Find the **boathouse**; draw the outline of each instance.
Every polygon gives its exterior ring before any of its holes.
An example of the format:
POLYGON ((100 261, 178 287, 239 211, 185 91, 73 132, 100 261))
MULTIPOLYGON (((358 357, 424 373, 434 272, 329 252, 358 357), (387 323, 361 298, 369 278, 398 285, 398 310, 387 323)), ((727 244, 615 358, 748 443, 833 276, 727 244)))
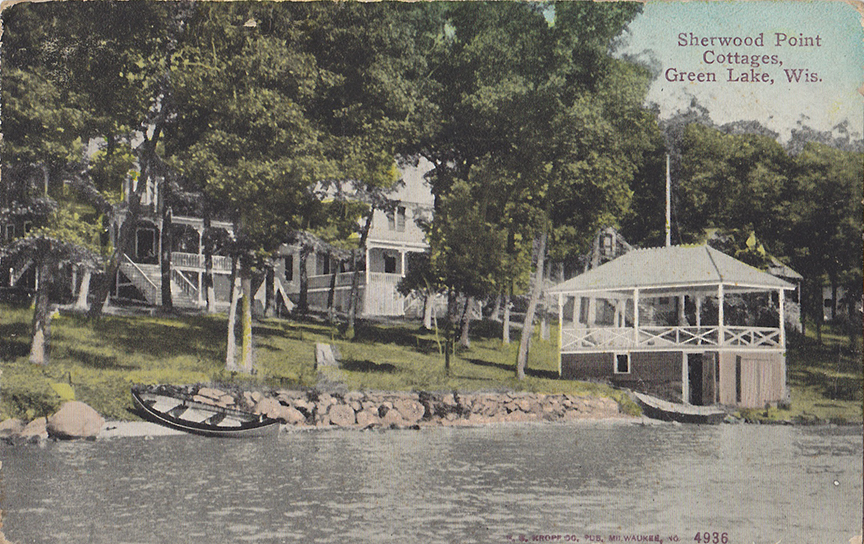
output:
POLYGON ((559 374, 564 379, 602 380, 671 400, 696 405, 718 404, 742 407, 760 407, 787 399, 785 349, 784 292, 796 286, 750 266, 706 245, 695 247, 674 246, 633 251, 549 289, 546 294, 557 298, 559 315, 559 374))

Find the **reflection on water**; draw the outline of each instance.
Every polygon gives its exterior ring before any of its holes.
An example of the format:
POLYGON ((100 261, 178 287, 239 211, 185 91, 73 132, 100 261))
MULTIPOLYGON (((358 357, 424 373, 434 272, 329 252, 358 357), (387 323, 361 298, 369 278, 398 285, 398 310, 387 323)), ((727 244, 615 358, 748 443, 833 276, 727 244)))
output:
POLYGON ((0 446, 3 465, 0 487, 6 537, 21 543, 296 542, 507 542, 507 536, 562 535, 601 535, 607 543, 610 535, 678 535, 681 542, 692 542, 696 531, 727 532, 730 543, 844 542, 860 531, 862 506, 862 437, 860 428, 807 428, 721 425, 716 427, 595 424, 424 429, 420 431, 287 433, 259 440, 223 440, 174 435, 152 439, 121 438, 93 443, 49 443, 45 446, 0 446))

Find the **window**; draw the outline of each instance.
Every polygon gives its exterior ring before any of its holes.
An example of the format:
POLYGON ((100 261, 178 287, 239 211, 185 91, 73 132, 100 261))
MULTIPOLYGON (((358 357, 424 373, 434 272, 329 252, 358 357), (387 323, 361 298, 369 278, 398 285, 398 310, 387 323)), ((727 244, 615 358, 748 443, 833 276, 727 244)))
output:
POLYGON ((612 234, 605 234, 603 237, 603 250, 606 255, 608 255, 612 253, 614 242, 614 238, 612 234))
POLYGON ((394 212, 390 211, 389 210, 386 214, 388 222, 388 230, 392 231, 396 230, 396 225, 395 216, 394 212))
POLYGON ((15 225, 13 224, 7 224, 5 228, 5 236, 6 240, 10 240, 14 238, 15 236, 15 225))
POLYGON ((391 255, 384 255, 384 263, 385 273, 396 273, 396 257, 391 255))
POLYGON ((579 322, 587 325, 588 321, 590 304, 590 299, 586 297, 580 297, 580 313, 579 322))
POLYGON ((28 221, 25 221, 23 226, 23 230, 24 234, 28 234, 31 232, 32 228, 32 222, 28 221))
POLYGON ((289 255, 284 257, 284 277, 285 281, 289 282, 293 282, 293 266, 294 264, 293 259, 293 255, 289 255))
POLYGON ((406 208, 403 206, 398 206, 396 210, 396 230, 399 232, 404 232, 406 227, 406 208))
POLYGON ((614 371, 615 374, 630 374, 630 364, 631 360, 629 351, 626 353, 618 353, 614 354, 614 362, 615 366, 614 371))

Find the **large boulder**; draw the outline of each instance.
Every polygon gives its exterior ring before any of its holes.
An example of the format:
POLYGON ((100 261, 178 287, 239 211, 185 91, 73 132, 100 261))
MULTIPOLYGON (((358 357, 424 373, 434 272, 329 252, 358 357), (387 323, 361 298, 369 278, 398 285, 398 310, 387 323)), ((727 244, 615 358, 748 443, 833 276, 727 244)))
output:
POLYGON ((48 438, 47 425, 46 418, 40 417, 28 423, 18 436, 21 439, 31 442, 37 442, 48 438))
POLYGON ((83 402, 75 401, 70 401, 63 404, 58 412, 48 418, 47 429, 49 436, 62 439, 95 438, 101 430, 105 421, 95 410, 83 402))
POLYGON ((335 404, 330 407, 328 413, 331 424, 337 426, 353 426, 356 422, 356 418, 354 410, 349 406, 342 404, 335 404))
POLYGON ((25 424, 22 420, 15 418, 9 418, 0 423, 0 438, 8 438, 17 436, 25 429, 25 424))
POLYGON ((424 417, 425 411, 425 407, 419 401, 409 398, 402 398, 394 401, 394 409, 397 410, 406 423, 412 425, 417 423, 424 417))
POLYGON ((280 417, 282 410, 282 406, 277 399, 271 397, 267 397, 260 400, 255 407, 255 413, 263 415, 270 418, 276 419, 280 417))

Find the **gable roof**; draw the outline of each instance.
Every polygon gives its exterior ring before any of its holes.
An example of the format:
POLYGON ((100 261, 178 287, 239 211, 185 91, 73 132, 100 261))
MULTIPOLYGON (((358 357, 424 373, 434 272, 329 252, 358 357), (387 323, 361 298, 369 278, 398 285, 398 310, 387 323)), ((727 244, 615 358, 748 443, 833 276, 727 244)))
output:
POLYGON ((704 288, 715 287, 721 284, 735 292, 777 289, 794 289, 793 285, 759 270, 706 245, 695 247, 675 246, 635 250, 549 289, 548 294, 644 289, 704 288))

